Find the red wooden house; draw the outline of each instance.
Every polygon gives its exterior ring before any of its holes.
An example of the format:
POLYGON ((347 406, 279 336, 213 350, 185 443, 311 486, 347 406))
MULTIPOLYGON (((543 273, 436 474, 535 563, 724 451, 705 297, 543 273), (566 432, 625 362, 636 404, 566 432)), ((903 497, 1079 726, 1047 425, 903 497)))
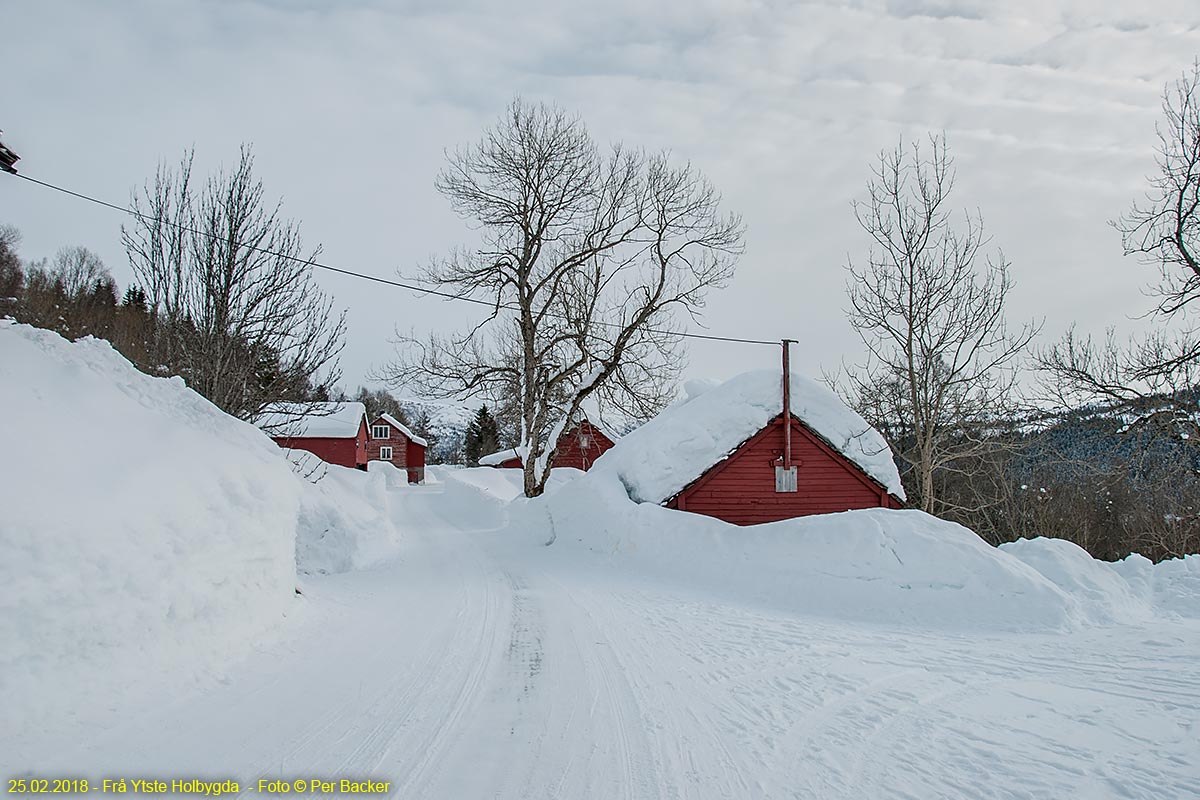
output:
POLYGON ((367 429, 365 408, 362 403, 352 402, 305 404, 276 404, 267 408, 256 423, 282 448, 308 451, 328 463, 353 468, 365 469, 367 461, 367 429))
POLYGON ((384 413, 371 422, 366 448, 367 460, 372 461, 386 461, 398 468, 407 471, 409 483, 423 483, 427 441, 415 434, 390 414, 384 413))
POLYGON ((630 434, 601 463, 599 469, 616 472, 632 499, 719 518, 740 526, 810 515, 876 507, 902 509, 904 492, 889 448, 882 436, 824 387, 793 374, 788 397, 784 397, 780 372, 746 373, 674 406, 630 434))
MULTIPOLYGON (((598 457, 613 447, 617 438, 586 418, 584 418, 564 432, 558 439, 556 453, 551 467, 570 467, 586 471, 592 467, 598 457)), ((509 449, 481 457, 478 462, 482 466, 491 466, 499 468, 523 468, 522 454, 516 449, 509 449)))

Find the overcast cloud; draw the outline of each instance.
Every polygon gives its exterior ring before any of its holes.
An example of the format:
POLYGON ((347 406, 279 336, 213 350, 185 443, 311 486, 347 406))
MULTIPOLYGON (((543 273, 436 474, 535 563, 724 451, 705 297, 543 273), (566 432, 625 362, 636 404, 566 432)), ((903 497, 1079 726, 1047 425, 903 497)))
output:
MULTIPOLYGON (((712 297, 706 319, 711 333, 799 341, 796 366, 813 374, 859 355, 857 340, 844 318, 843 265, 867 248, 850 212, 879 150, 906 138, 945 129, 960 172, 954 204, 981 210, 996 243, 1013 263, 1012 319, 1046 318, 1044 337, 1055 337, 1074 320, 1084 331, 1131 330, 1150 302, 1139 293, 1152 274, 1121 254, 1119 236, 1105 224, 1141 193, 1152 163, 1161 90, 1200 54, 1200 2, 1177 0, 1136 3, 1114 0, 866 0, 788 3, 683 0, 609 3, 231 2, 8 0, 0 59, 0 123, 24 173, 123 203, 163 158, 173 161, 194 143, 201 172, 235 158, 240 141, 254 143, 259 175, 330 263, 382 276, 409 273, 470 235, 432 186, 446 148, 475 139, 517 93, 577 110, 600 140, 671 150, 704 170, 748 223, 747 251, 733 285, 712 297)), ((344 365, 348 389, 389 355, 392 329, 443 330, 468 323, 473 310, 340 277, 319 274, 319 280, 352 315, 344 365)), ((99 252, 124 286, 131 278, 119 241, 120 216, 0 175, 0 220, 21 228, 25 258, 49 256, 61 245, 82 244, 99 252)), ((690 374, 720 377, 777 362, 775 349, 692 343, 690 374)))

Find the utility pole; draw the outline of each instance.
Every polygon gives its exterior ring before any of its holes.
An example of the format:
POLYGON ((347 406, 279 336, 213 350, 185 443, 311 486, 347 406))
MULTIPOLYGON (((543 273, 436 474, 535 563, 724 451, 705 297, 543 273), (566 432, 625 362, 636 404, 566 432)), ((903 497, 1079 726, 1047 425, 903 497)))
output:
POLYGON ((786 338, 781 340, 782 358, 782 396, 783 402, 782 417, 784 436, 784 451, 781 465, 776 468, 776 492, 797 492, 796 470, 792 462, 791 433, 790 388, 790 344, 798 342, 786 338))

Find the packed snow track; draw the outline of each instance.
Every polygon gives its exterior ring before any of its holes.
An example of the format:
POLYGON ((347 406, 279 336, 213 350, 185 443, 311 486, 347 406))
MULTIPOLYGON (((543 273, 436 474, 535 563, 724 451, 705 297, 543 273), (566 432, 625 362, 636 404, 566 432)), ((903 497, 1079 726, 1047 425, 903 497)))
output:
POLYGON ((920 798, 995 797, 1179 798, 1200 796, 1200 665, 1195 624, 1187 621, 1068 634, 971 636, 876 627, 790 615, 570 558, 554 547, 531 549, 489 532, 450 523, 440 486, 399 489, 393 510, 407 537, 401 559, 371 569, 301 580, 303 592, 286 624, 218 679, 172 691, 152 679, 75 719, 49 720, 36 730, 5 735, 0 760, 4 774, 234 778, 253 796, 259 778, 365 778, 390 782, 388 796, 399 798, 920 798))

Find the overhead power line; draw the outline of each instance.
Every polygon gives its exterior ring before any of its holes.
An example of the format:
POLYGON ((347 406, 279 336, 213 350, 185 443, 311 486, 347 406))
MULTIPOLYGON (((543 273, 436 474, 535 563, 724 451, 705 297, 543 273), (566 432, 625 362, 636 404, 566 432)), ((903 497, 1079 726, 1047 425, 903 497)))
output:
MULTIPOLYGON (((237 242, 238 246, 249 250, 300 263, 322 270, 445 299, 470 303, 492 309, 519 310, 514 306, 496 303, 481 299, 424 287, 408 282, 389 279, 347 269, 253 245, 237 242)), ((13 172, 14 177, 72 197, 151 222, 159 222, 194 235, 209 236, 214 235, 185 225, 148 215, 126 206, 122 206, 76 191, 31 177, 27 174, 13 172)), ((779 346, 781 341, 776 341, 665 330, 645 329, 650 333, 693 339, 734 343, 779 346)), ((612 328, 620 328, 618 324, 596 320, 595 324, 612 328)))

